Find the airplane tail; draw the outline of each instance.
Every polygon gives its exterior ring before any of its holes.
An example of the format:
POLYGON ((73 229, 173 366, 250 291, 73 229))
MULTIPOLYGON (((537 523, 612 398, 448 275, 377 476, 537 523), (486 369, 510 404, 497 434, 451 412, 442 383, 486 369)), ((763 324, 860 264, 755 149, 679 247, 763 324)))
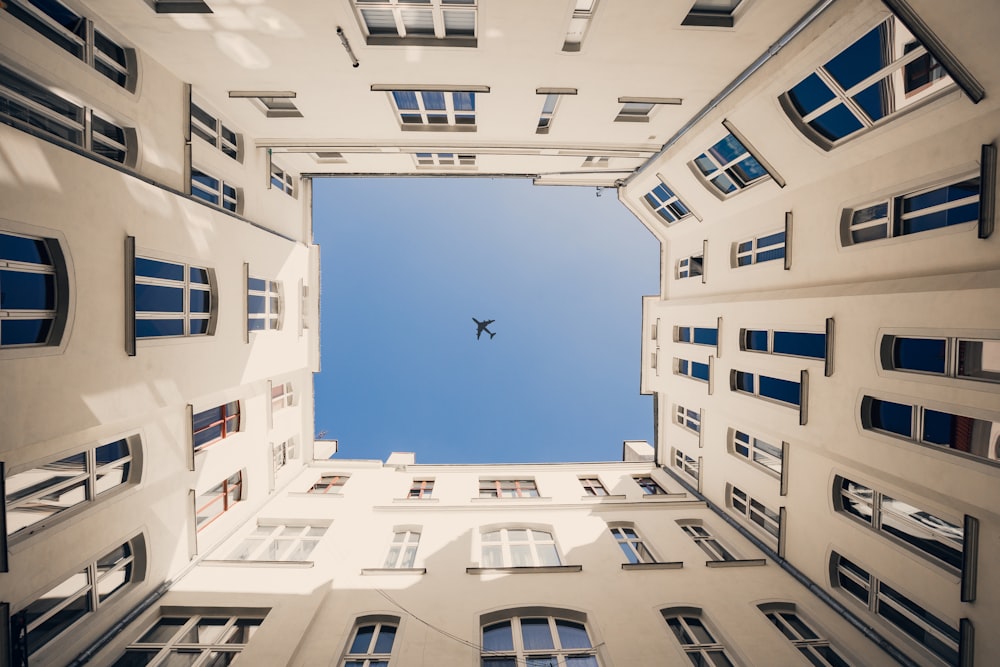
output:
POLYGON ((490 339, 492 339, 495 335, 495 333, 490 333, 490 339))

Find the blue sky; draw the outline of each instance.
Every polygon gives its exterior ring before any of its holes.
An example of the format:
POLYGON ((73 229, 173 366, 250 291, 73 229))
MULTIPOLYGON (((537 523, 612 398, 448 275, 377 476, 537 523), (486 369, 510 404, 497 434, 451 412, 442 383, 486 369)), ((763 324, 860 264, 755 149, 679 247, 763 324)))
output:
POLYGON ((454 178, 338 179, 314 180, 314 235, 322 250, 321 337, 322 372, 315 377, 316 432, 339 441, 342 458, 385 458, 391 451, 414 451, 421 463, 456 463, 620 460, 623 439, 652 439, 652 397, 639 395, 641 296, 657 292, 658 246, 654 238, 618 201, 613 189, 596 198, 594 188, 536 187, 527 179, 454 178), (497 320, 490 328, 497 336, 477 341, 472 317, 497 320))

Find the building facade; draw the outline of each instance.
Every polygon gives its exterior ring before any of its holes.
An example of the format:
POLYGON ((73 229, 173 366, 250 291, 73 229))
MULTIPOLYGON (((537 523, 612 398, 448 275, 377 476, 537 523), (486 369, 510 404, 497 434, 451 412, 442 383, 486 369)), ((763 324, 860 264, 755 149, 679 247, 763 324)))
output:
POLYGON ((0 656, 13 665, 119 664, 400 665, 612 665, 691 661, 697 664, 992 664, 1000 644, 990 629, 999 617, 997 479, 1000 426, 1000 246, 995 230, 1000 74, 994 41, 1000 10, 984 0, 957 9, 927 0, 729 1, 499 0, 3 0, 0 4, 0 473, 5 497, 0 564, 0 656), (655 452, 650 461, 635 444, 621 463, 522 466, 420 466, 403 454, 385 462, 328 460, 336 445, 313 438, 312 374, 319 371, 319 249, 312 241, 312 181, 319 176, 523 176, 541 184, 610 188, 661 243, 661 293, 643 298, 641 391, 655 396, 655 452))

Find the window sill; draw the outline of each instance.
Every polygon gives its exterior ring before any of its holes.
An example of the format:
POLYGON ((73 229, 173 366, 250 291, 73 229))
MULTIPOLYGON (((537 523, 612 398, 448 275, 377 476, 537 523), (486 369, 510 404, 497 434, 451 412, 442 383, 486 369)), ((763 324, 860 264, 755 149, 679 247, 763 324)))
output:
POLYGON ((299 492, 290 492, 286 494, 290 497, 309 498, 343 498, 345 494, 339 493, 321 493, 299 492))
POLYGON ((478 497, 469 499, 472 503, 483 504, 496 504, 510 502, 518 502, 522 503, 539 501, 544 502, 551 502, 553 498, 549 497, 534 496, 536 497, 516 497, 484 498, 478 497))
POLYGON ((440 499, 436 498, 396 498, 392 500, 393 504, 415 504, 436 503, 440 503, 440 499))
POLYGON ((626 500, 627 496, 624 494, 608 494, 610 495, 599 496, 585 495, 581 497, 581 501, 592 501, 597 502, 607 500, 626 500))
POLYGON ((766 559, 760 558, 762 559, 740 559, 724 561, 710 560, 705 563, 706 567, 713 568, 741 567, 762 566, 766 565, 766 559))
POLYGON ((620 568, 625 571, 640 570, 652 570, 675 569, 681 569, 683 566, 683 562, 655 562, 651 563, 623 563, 620 568))
POLYGON ((578 572, 582 571, 582 565, 561 565, 559 566, 527 566, 486 568, 482 567, 470 567, 466 568, 467 574, 532 574, 555 573, 563 573, 578 572))
POLYGON ((647 501, 655 502, 660 501, 664 501, 677 498, 686 498, 687 494, 682 492, 682 493, 649 494, 642 496, 642 501, 646 502, 647 501))
POLYGON ((421 575, 426 574, 426 568, 365 568, 360 571, 363 576, 378 575, 421 575))
POLYGON ((205 559, 199 564, 209 567, 257 567, 280 568, 310 568, 314 567, 314 561, 285 561, 263 560, 241 560, 219 559, 205 559))

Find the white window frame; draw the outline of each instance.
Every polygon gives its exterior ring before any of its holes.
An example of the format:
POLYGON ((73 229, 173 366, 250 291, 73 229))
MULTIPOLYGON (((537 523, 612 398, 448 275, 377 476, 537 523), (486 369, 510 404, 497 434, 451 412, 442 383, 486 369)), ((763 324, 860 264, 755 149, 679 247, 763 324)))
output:
POLYGON ((569 20, 562 50, 564 52, 579 52, 587 32, 592 22, 599 0, 575 0, 573 9, 569 20))
POLYGON ((486 569, 499 568, 528 567, 558 567, 563 565, 563 559, 552 529, 544 530, 532 527, 513 526, 481 531, 480 540, 481 549, 480 553, 481 567, 486 569), (514 565, 513 547, 523 547, 517 551, 530 556, 530 563, 523 565, 514 565), (538 549, 552 547, 548 552, 555 555, 556 563, 545 562, 538 549), (489 562, 486 554, 488 547, 493 552, 499 554, 500 560, 499 564, 489 562), (525 540, 512 540, 511 531, 525 534, 525 540), (488 535, 496 535, 498 539, 487 538, 488 535))
POLYGON ((418 168, 451 168, 476 167, 477 155, 468 153, 443 153, 420 152, 412 154, 418 168))
POLYGON ((239 215, 242 211, 242 189, 198 167, 191 167, 190 191, 191 197, 217 208, 239 215), (214 186, 199 179, 199 175, 205 179, 210 179, 216 182, 214 186))
POLYGON ((408 492, 407 499, 418 499, 423 500, 432 499, 433 495, 435 478, 426 478, 424 479, 414 479, 408 492))
POLYGON ((767 473, 780 479, 783 477, 785 444, 775 445, 763 439, 748 431, 739 429, 731 429, 732 438, 731 443, 733 453, 737 456, 767 473))
POLYGON ((394 532, 383 567, 385 569, 414 569, 421 535, 420 530, 410 529, 399 529, 394 532))
POLYGON ((509 499, 514 498, 533 498, 540 497, 538 488, 534 479, 479 479, 479 498, 509 499))
POLYGON ((650 475, 637 475, 632 478, 642 491, 644 496, 650 496, 669 495, 667 491, 650 475))
POLYGON ((725 562, 739 560, 732 551, 721 543, 701 522, 695 522, 687 521, 683 523, 678 522, 683 531, 689 536, 700 549, 708 555, 711 561, 718 562, 725 562))
POLYGON ((296 198, 297 194, 295 177, 293 175, 277 165, 273 161, 270 164, 270 174, 268 184, 268 189, 275 189, 283 192, 293 198, 296 198))
POLYGON ((475 131, 477 126, 478 113, 477 94, 489 92, 489 88, 478 86, 460 88, 444 89, 424 87, 401 87, 373 85, 372 91, 386 91, 391 105, 402 130, 407 131, 475 131), (413 93, 418 109, 399 109, 396 97, 396 93, 413 93), (442 94, 445 109, 427 109, 424 94, 442 94), (467 94, 471 96, 472 110, 456 110, 454 95, 467 94), (431 122, 431 117, 444 119, 444 122, 431 122), (408 121, 405 117, 411 117, 408 121))
POLYGON ((208 111, 205 105, 191 100, 190 105, 190 114, 191 132, 225 155, 241 164, 243 160, 243 139, 242 134, 231 129, 214 114, 208 111))
POLYGON ((349 641, 344 650, 344 659, 337 664, 343 667, 350 665, 362 665, 362 667, 370 667, 377 665, 392 664, 392 655, 399 643, 400 619, 396 617, 384 616, 366 616, 357 618, 349 641), (371 639, 366 647, 358 647, 364 649, 363 653, 352 652, 357 639, 357 635, 360 630, 369 627, 374 627, 371 639), (388 653, 376 652, 379 640, 385 628, 393 628, 392 637, 393 635, 392 645, 388 653))
POLYGON ((699 438, 699 443, 701 442, 702 410, 692 410, 681 404, 675 404, 674 409, 674 423, 680 427, 692 433, 699 438))
POLYGON ((319 479, 310 486, 306 493, 321 495, 328 494, 341 494, 343 488, 350 479, 350 475, 335 473, 326 473, 321 475, 319 479))
POLYGON ((5 236, 25 239, 30 242, 42 244, 48 257, 48 263, 35 263, 0 257, 0 271, 4 272, 52 275, 53 309, 14 309, 0 310, 0 348, 4 351, 28 348, 54 347, 60 344, 66 320, 65 313, 67 296, 60 285, 66 283, 65 264, 60 245, 56 239, 16 233, 0 228, 0 236, 5 236), (2 344, 4 323, 18 320, 48 321, 48 325, 44 340, 35 342, 12 344, 2 344))
POLYGON ((723 655, 728 664, 735 666, 736 662, 729 656, 724 643, 716 639, 716 632, 705 620, 700 610, 694 609, 663 609, 661 613, 674 638, 694 665, 715 665, 724 664, 715 658, 723 655), (692 624, 700 625, 702 631, 711 641, 698 641, 699 634, 691 629, 692 624))
POLYGON ((283 303, 283 291, 281 282, 247 275, 247 288, 247 328, 249 333, 272 330, 280 330, 282 325, 283 303), (262 298, 264 302, 264 309, 259 311, 250 311, 250 300, 254 297, 262 298), (265 286, 263 290, 251 286, 249 281, 259 281, 264 282, 265 286), (254 328, 250 322, 261 322, 263 326, 254 328))
POLYGON ((761 612, 773 623, 776 628, 811 664, 826 667, 834 667, 841 664, 846 665, 852 662, 845 659, 829 640, 816 632, 812 623, 806 621, 793 604, 771 604, 757 605, 761 612), (836 656, 837 662, 830 661, 825 657, 831 653, 836 656), (807 631, 811 636, 805 635, 807 631))
POLYGON ((514 615, 505 616, 481 622, 481 645, 485 647, 486 641, 484 635, 485 631, 496 626, 509 625, 513 648, 491 651, 481 648, 480 664, 487 665, 487 660, 494 659, 525 666, 547 664, 565 665, 568 657, 590 657, 600 666, 600 661, 585 619, 575 618, 568 618, 557 610, 530 608, 513 610, 514 615), (523 638, 522 619, 538 622, 543 620, 547 621, 552 648, 532 649, 525 647, 523 638), (560 622, 582 627, 587 637, 588 647, 563 647, 558 629, 560 622), (544 659, 555 659, 555 663, 539 662, 544 659), (538 662, 532 659, 537 658, 538 662))
POLYGON ((690 162, 689 165, 693 173, 712 194, 723 200, 739 194, 749 188, 772 179, 780 186, 784 185, 784 181, 775 176, 775 172, 769 163, 764 160, 756 150, 752 149, 746 139, 726 124, 727 133, 713 143, 690 162), (727 161, 723 162, 712 154, 711 149, 728 138, 731 137, 744 148, 742 153, 727 161), (752 159, 764 170, 763 174, 747 180, 731 171, 747 159, 752 159), (734 186, 734 190, 728 191, 714 181, 721 177, 725 178, 734 186), (698 161, 704 158, 711 170, 707 174, 698 161))
POLYGON ((675 274, 675 279, 683 279, 701 277, 704 283, 704 253, 701 253, 677 259, 675 274))
POLYGON ((693 211, 674 191, 661 177, 659 183, 643 196, 643 200, 652 212, 658 216, 666 226, 671 226, 683 220, 694 216, 693 211))
POLYGON ((134 269, 134 284, 182 290, 182 311, 139 311, 136 304, 133 304, 133 315, 136 321, 147 320, 180 320, 182 324, 182 333, 174 335, 165 334, 136 337, 140 340, 150 340, 214 335, 218 308, 217 299, 218 293, 214 270, 206 267, 144 255, 137 255, 133 264, 141 259, 181 267, 183 272, 183 280, 139 275, 134 269), (206 293, 210 309, 206 312, 192 312, 191 307, 191 294, 196 291, 206 293), (191 279, 191 270, 205 271, 207 283, 195 282, 191 279), (205 321, 205 332, 193 333, 191 324, 195 321, 205 321))
POLYGON ((733 259, 732 268, 742 268, 778 260, 784 260, 787 252, 786 242, 788 237, 787 232, 785 228, 778 230, 774 230, 737 241, 733 243, 733 259), (759 241, 778 235, 782 236, 780 241, 761 246, 759 241), (782 251, 780 255, 761 259, 761 255, 778 251, 782 251), (748 243, 749 247, 743 248, 748 243))
POLYGON ((428 0, 424 3, 416 3, 397 0, 354 0, 353 4, 369 46, 407 44, 419 44, 423 46, 476 46, 478 33, 478 8, 476 0, 465 2, 449 2, 449 0, 428 0), (433 34, 419 33, 409 34, 403 13, 414 11, 428 12, 432 18, 433 34), (368 20, 363 13, 367 10, 389 12, 395 25, 395 34, 378 32, 372 33, 368 20), (473 34, 448 34, 449 27, 445 18, 446 13, 472 14, 473 20, 473 34))
POLYGON ((881 368, 886 371, 990 383, 1000 383, 1000 369, 983 368, 983 349, 988 345, 994 349, 993 358, 1000 357, 1000 339, 981 336, 958 336, 923 334, 916 335, 902 334, 883 334, 879 344, 881 368), (943 372, 897 367, 894 361, 895 342, 899 339, 917 339, 943 341, 945 347, 943 372), (979 346, 979 352, 972 354, 972 369, 969 368, 969 353, 962 354, 963 346, 979 346), (965 368, 960 369, 960 360, 965 362, 965 368))
POLYGON ((771 537, 780 542, 782 530, 781 512, 777 512, 769 508, 761 502, 741 489, 730 484, 728 490, 729 494, 728 503, 732 510, 739 514, 747 521, 763 531, 771 537))
POLYGON ((700 481, 700 477, 701 457, 696 459, 689 456, 679 449, 673 447, 673 466, 681 470, 697 482, 700 481))
POLYGON ((226 560, 234 560, 252 562, 311 562, 311 555, 328 530, 331 522, 324 520, 311 520, 303 522, 288 520, 277 520, 259 519, 255 530, 244 537, 234 549, 230 550, 226 560), (272 549, 276 551, 275 558, 261 558, 271 553, 272 549), (293 555, 302 556, 293 559, 293 555))
POLYGON ((147 664, 151 667, 163 665, 176 655, 198 653, 198 657, 193 664, 197 666, 206 665, 219 654, 237 656, 246 648, 253 635, 263 622, 268 610, 249 610, 233 616, 230 608, 216 610, 211 607, 200 607, 196 609, 177 609, 163 610, 124 651, 126 655, 130 652, 143 653, 158 651, 147 664), (140 641, 162 620, 169 618, 188 618, 183 624, 176 625, 176 630, 168 640, 163 642, 144 642, 140 641), (198 636, 196 629, 204 620, 221 628, 214 638, 217 642, 183 642, 183 637, 198 636))
POLYGON ((609 532, 618 545, 629 564, 647 564, 659 562, 647 545, 645 540, 633 524, 615 524, 609 526, 609 532))
POLYGON ((582 476, 578 478, 585 492, 588 497, 605 497, 610 495, 606 488, 597 476, 582 476))

